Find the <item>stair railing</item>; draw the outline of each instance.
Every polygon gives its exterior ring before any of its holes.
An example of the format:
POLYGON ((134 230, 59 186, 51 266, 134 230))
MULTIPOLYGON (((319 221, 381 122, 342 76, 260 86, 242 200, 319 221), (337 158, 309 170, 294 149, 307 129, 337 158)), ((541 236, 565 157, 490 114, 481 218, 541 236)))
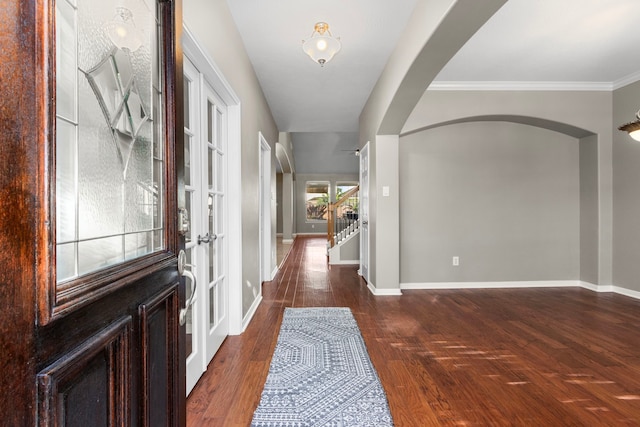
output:
POLYGON ((328 210, 327 232, 328 248, 331 248, 355 231, 359 228, 358 210, 359 202, 359 184, 343 194, 340 199, 333 203, 329 203, 328 210))

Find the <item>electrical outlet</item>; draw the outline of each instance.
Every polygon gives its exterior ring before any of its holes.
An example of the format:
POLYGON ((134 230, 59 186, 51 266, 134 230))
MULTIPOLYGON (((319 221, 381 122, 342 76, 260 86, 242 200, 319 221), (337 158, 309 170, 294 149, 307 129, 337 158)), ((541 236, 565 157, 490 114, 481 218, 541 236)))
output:
POLYGON ((453 256, 452 261, 452 265, 455 266, 459 266, 459 263, 460 261, 458 256, 453 256))

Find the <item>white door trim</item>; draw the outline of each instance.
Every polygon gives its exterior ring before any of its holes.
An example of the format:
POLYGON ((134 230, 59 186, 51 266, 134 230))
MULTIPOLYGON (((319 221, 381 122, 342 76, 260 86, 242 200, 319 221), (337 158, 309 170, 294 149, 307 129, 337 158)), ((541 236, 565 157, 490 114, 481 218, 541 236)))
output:
POLYGON ((271 147, 260 131, 259 134, 259 146, 260 160, 259 158, 260 178, 260 208, 260 242, 259 246, 260 272, 260 281, 269 281, 273 279, 271 268, 272 261, 271 251, 272 253, 271 236, 271 203, 272 199, 271 188, 271 147))
POLYGON ((360 220, 362 221, 360 235, 360 267, 358 273, 364 278, 367 283, 370 283, 369 277, 370 259, 370 235, 369 228, 370 206, 369 202, 370 192, 369 177, 370 171, 369 142, 367 142, 360 152, 360 214, 360 220), (366 169, 366 179, 363 179, 363 173, 366 169))
POLYGON ((204 50, 184 24, 182 42, 184 52, 205 77, 209 83, 227 106, 228 124, 227 171, 228 175, 227 187, 228 195, 227 205, 228 245, 229 326, 229 335, 237 335, 242 333, 243 306, 242 301, 242 227, 241 218, 242 214, 241 187, 241 106, 240 99, 213 60, 204 50))

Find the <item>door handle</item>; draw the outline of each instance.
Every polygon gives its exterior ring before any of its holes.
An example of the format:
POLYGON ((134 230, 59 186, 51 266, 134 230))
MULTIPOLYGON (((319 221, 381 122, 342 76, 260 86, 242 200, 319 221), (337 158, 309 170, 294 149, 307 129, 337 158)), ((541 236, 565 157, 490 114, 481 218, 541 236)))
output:
POLYGON ((186 253, 182 249, 178 256, 178 270, 181 276, 186 278, 192 282, 193 286, 190 298, 185 302, 185 307, 180 310, 179 315, 179 323, 182 327, 186 322, 186 317, 188 310, 193 304, 195 298, 197 286, 197 282, 195 277, 192 272, 186 269, 186 267, 192 268, 194 266, 186 263, 186 253))
POLYGON ((363 220, 362 223, 364 225, 368 225, 368 220, 363 220))
POLYGON ((197 238, 197 242, 200 246, 201 243, 207 243, 207 244, 217 239, 217 235, 215 234, 209 235, 208 231, 206 235, 205 233, 205 236, 201 236, 199 234, 197 238))

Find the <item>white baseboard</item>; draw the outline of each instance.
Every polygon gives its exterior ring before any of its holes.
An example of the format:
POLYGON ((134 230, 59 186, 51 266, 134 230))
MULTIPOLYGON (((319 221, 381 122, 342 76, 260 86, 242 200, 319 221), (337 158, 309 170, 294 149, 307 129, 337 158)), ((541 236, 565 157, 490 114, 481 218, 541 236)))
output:
POLYGON ((640 292, 616 286, 612 286, 613 290, 613 292, 636 299, 640 299, 640 292))
POLYGON ((293 243, 294 241, 294 239, 284 239, 283 238, 282 243, 287 244, 293 243))
POLYGON ((505 288, 525 288, 548 287, 577 287, 581 286, 581 281, 499 281, 495 282, 437 282, 415 283, 401 283, 399 288, 408 290, 431 289, 482 289, 505 288))
POLYGON ((376 288, 373 284, 369 283, 368 282, 367 286, 371 293, 376 296, 399 296, 403 295, 400 289, 380 289, 376 288))
POLYGON ((272 272, 271 274, 270 281, 274 281, 273 280, 278 272, 279 268, 277 265, 272 272))
POLYGON ((358 260, 334 260, 329 262, 332 265, 359 265, 360 261, 358 260))
POLYGON ((511 288, 533 288, 556 287, 578 287, 597 292, 611 292, 627 296, 636 299, 640 299, 640 292, 616 286, 608 285, 598 285, 588 282, 576 280, 561 280, 559 281, 512 281, 490 282, 437 282, 415 283, 400 283, 400 289, 410 290, 465 289, 488 289, 511 288))
POLYGON ((256 298, 249 309, 247 313, 243 319, 242 326, 242 332, 244 332, 248 326, 256 312, 259 306, 262 301, 262 294, 260 293, 256 298))

